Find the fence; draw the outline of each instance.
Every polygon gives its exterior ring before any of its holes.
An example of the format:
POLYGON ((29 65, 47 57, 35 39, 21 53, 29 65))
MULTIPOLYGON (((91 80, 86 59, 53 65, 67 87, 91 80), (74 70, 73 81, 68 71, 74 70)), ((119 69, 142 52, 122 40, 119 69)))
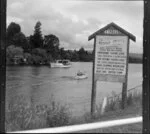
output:
MULTIPOLYGON (((104 98, 101 104, 101 114, 103 114, 107 105, 111 104, 112 102, 119 103, 122 98, 122 93, 116 94, 114 92, 114 95, 109 97, 104 97, 104 98)), ((127 98, 131 96, 132 97, 136 97, 141 96, 142 98, 142 84, 141 84, 139 85, 138 85, 128 90, 127 91, 127 98)))
MULTIPOLYGON (((140 95, 142 92, 142 84, 138 85, 128 90, 127 91, 127 97, 130 95, 135 96, 140 95)), ((120 92, 119 94, 115 94, 115 95, 107 98, 108 103, 109 101, 113 101, 121 99, 122 95, 120 92)))

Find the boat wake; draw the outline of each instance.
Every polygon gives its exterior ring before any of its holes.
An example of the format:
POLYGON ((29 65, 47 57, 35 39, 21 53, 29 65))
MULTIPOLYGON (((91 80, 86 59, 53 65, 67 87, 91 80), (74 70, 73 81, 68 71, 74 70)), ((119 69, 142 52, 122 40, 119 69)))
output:
POLYGON ((74 80, 74 76, 62 76, 61 78, 69 80, 74 80))

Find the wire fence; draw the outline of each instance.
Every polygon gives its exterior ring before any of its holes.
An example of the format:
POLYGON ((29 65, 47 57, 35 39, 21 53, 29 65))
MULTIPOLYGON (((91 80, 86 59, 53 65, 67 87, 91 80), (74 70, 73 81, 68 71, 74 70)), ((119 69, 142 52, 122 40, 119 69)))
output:
MULTIPOLYGON (((127 96, 128 98, 131 94, 131 96, 135 96, 142 95, 142 84, 140 84, 136 86, 127 90, 127 96)), ((113 101, 120 100, 122 97, 122 93, 118 93, 120 94, 115 94, 109 97, 107 97, 107 99, 108 103, 113 101)))

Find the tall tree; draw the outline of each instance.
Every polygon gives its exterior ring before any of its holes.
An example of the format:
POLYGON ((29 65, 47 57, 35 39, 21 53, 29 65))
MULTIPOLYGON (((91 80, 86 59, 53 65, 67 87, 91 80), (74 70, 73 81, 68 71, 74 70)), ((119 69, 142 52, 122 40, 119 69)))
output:
POLYGON ((42 48, 43 46, 43 39, 41 29, 41 25, 42 25, 40 21, 38 21, 35 26, 34 29, 34 33, 32 39, 32 43, 34 48, 42 48))

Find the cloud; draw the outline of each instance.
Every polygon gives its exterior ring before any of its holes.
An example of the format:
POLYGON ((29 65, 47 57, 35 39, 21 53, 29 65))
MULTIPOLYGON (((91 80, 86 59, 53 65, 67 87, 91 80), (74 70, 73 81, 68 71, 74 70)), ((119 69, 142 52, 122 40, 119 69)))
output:
POLYGON ((11 4, 10 7, 11 9, 16 10, 23 8, 23 4, 20 2, 15 2, 11 4))
MULTIPOLYGON (((15 21, 21 25, 22 30, 27 36, 33 34, 34 28, 37 21, 41 21, 42 25, 42 32, 45 36, 45 34, 54 34, 59 37, 62 46, 69 48, 79 48, 82 46, 92 48, 93 46, 93 41, 88 42, 88 36, 102 27, 109 23, 113 21, 133 34, 138 37, 142 37, 142 12, 143 14, 142 7, 143 5, 139 2, 129 2, 121 1, 123 2, 106 1, 108 2, 100 1, 86 1, 88 2, 82 1, 71 1, 63 0, 65 1, 54 0, 56 1, 48 0, 8 0, 7 17, 7 22, 15 21)), ((141 44, 141 40, 137 40, 137 44, 141 44)))
POLYGON ((8 25, 12 22, 21 23, 23 20, 20 18, 8 16, 7 19, 7 25, 8 25))

